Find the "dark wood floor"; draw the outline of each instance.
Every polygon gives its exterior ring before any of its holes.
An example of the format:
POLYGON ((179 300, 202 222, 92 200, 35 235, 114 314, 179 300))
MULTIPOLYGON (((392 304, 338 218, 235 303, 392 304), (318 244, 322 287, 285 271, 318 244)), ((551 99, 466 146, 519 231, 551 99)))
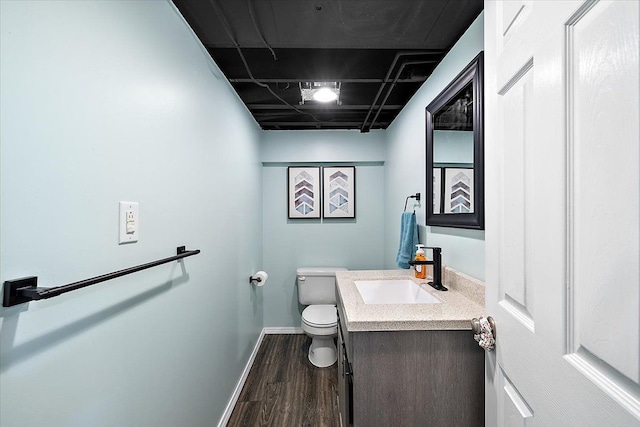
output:
POLYGON ((306 335, 265 335, 257 355, 229 421, 228 426, 262 426, 335 427, 340 425, 336 394, 337 378, 337 364, 327 368, 317 368, 308 361, 308 348, 311 341, 306 335))

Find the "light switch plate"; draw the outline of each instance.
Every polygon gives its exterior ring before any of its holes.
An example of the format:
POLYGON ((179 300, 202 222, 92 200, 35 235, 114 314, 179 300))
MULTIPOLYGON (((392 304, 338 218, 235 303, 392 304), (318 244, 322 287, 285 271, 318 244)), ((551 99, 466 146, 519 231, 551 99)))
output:
POLYGON ((139 238, 139 231, 140 223, 138 202, 131 202, 121 201, 119 204, 119 244, 132 243, 137 242, 139 238))

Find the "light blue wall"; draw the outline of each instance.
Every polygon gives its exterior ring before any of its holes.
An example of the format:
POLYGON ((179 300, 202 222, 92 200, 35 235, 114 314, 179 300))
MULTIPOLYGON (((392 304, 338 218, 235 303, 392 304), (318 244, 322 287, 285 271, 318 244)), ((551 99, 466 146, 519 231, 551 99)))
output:
POLYGON ((345 267, 349 269, 381 269, 383 264, 384 188, 384 133, 376 131, 365 134, 354 131, 268 131, 263 133, 262 147, 263 172, 263 253, 265 270, 269 273, 269 280, 263 288, 265 327, 300 327, 300 308, 298 302, 295 271, 298 267, 324 266, 345 267), (356 165, 356 220, 289 220, 287 213, 287 166, 292 164, 327 165, 338 162, 356 165))
MULTIPOLYGON (((388 129, 385 135, 386 152, 385 159, 385 243, 384 262, 386 268, 395 268, 395 257, 398 249, 399 227, 399 218, 406 195, 420 192, 424 197, 426 188, 425 177, 426 147, 425 134, 425 108, 478 53, 483 50, 483 37, 484 25, 482 12, 431 75, 388 129)), ((479 279, 484 279, 484 231, 468 230, 440 227, 425 227, 424 207, 425 201, 417 211, 420 228, 420 241, 431 246, 439 246, 443 248, 443 263, 479 279)))
POLYGON ((262 163, 292 162, 351 162, 355 161, 366 162, 383 162, 385 158, 385 131, 376 130, 368 133, 361 133, 355 130, 289 131, 264 131, 262 138, 262 163))
POLYGON ((0 111, 1 205, 1 234, 0 281, 37 274, 41 287, 60 285, 172 255, 180 244, 203 250, 200 255, 90 287, 48 300, 0 309, 0 423, 3 427, 58 426, 211 426, 218 422, 255 344, 263 322, 262 294, 247 284, 250 273, 263 268, 261 256, 262 236, 260 130, 169 0, 145 1, 0 1, 1 99, 0 111), (140 202, 140 242, 124 246, 117 245, 119 200, 140 202))
POLYGON ((473 164, 474 160, 474 144, 472 131, 464 131, 434 130, 434 148, 433 159, 434 163, 462 163, 473 164))

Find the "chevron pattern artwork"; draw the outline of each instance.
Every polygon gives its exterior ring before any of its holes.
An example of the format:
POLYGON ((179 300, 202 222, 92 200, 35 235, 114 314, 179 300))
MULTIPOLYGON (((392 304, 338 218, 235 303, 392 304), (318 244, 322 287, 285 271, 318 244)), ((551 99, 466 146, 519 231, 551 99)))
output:
POLYGON ((473 213, 473 169, 449 168, 446 171, 447 199, 447 203, 445 208, 445 212, 450 213, 473 213))
POLYGON ((289 178, 289 218, 320 218, 319 200, 320 180, 320 168, 316 167, 288 167, 289 178))
POLYGON ((323 214, 325 218, 355 218, 355 167, 349 166, 347 167, 327 167, 323 168, 324 199, 323 207, 323 214))
POLYGON ((441 202, 442 190, 441 186, 442 182, 442 169, 434 166, 433 171, 433 214, 441 214, 441 202))
POLYGON ((348 213, 349 207, 348 176, 340 171, 337 171, 329 176, 329 212, 332 213, 339 209, 348 213))
POLYGON ((466 213, 470 212, 471 204, 471 196, 470 179, 462 172, 454 176, 451 185, 451 198, 450 211, 453 213, 466 213))
POLYGON ((295 184, 294 207, 300 214, 305 215, 312 213, 314 210, 314 190, 313 179, 310 174, 305 171, 303 171, 294 177, 295 184))

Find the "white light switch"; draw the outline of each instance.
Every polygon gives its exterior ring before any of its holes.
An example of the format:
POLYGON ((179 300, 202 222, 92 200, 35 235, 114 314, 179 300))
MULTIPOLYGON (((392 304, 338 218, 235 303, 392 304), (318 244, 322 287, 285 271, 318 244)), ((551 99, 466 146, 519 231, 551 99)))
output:
POLYGON ((139 211, 137 202, 119 202, 119 244, 138 242, 139 226, 139 211))

